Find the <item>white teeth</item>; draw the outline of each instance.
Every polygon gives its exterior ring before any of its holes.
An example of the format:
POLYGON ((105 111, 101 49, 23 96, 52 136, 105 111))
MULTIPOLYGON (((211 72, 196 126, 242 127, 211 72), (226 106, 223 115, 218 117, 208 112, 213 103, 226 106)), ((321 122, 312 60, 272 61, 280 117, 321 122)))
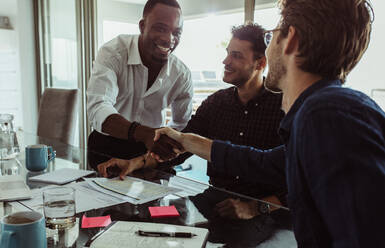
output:
POLYGON ((164 46, 157 45, 157 46, 160 50, 164 52, 168 52, 170 49, 171 48, 162 47, 164 46))

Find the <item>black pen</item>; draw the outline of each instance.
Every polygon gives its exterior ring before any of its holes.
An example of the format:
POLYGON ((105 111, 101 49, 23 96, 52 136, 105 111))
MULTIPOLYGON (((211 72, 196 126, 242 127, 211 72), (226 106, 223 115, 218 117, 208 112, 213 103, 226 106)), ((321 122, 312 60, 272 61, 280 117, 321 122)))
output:
POLYGON ((137 234, 141 236, 152 237, 170 237, 187 238, 191 238, 198 235, 192 233, 186 232, 164 232, 146 231, 139 230, 138 229, 137 234))

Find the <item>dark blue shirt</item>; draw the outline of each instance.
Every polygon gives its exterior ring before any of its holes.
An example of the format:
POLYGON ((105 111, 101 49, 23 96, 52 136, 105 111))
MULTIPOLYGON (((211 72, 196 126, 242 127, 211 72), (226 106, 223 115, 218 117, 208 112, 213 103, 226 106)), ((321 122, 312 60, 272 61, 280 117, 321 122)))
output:
POLYGON ((377 104, 364 94, 341 86, 340 81, 331 81, 321 80, 304 91, 295 102, 281 123, 279 131, 285 145, 269 150, 260 150, 249 147, 233 145, 219 141, 214 141, 211 154, 212 166, 227 173, 242 175, 250 181, 274 182, 285 173, 289 192, 288 201, 293 218, 294 230, 299 247, 334 247, 343 248, 370 247, 385 247, 384 225, 385 219, 385 114, 377 104))

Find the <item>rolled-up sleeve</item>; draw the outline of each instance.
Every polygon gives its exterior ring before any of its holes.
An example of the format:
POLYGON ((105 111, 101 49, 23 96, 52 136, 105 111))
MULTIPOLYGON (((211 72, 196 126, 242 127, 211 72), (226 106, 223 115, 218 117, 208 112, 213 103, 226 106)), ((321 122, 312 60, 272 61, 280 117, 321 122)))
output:
POLYGON ((275 186, 279 188, 286 188, 285 163, 285 149, 283 145, 277 147, 273 149, 265 150, 261 150, 251 147, 231 144, 230 142, 227 142, 215 140, 212 145, 211 156, 212 165, 217 170, 230 175, 237 175, 243 178, 243 180, 253 183, 257 182, 275 186))
POLYGON ((169 126, 179 131, 183 129, 187 124, 190 119, 192 112, 193 87, 190 71, 187 71, 185 76, 181 78, 179 84, 183 86, 182 90, 171 104, 172 115, 172 119, 169 126))
POLYGON ((114 107, 119 90, 117 80, 117 76, 119 73, 119 59, 117 56, 113 56, 108 50, 102 48, 99 53, 94 65, 87 92, 87 107, 89 119, 93 128, 100 132, 102 131, 102 125, 107 117, 118 112, 114 107))

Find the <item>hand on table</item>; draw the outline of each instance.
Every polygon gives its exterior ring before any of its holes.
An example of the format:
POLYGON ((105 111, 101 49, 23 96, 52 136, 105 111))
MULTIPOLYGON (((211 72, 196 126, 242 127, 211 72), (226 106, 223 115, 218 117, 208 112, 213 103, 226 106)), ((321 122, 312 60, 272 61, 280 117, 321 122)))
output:
POLYGON ((98 165, 97 167, 98 171, 103 177, 107 177, 109 176, 107 170, 107 168, 116 166, 120 168, 121 171, 119 175, 120 179, 124 180, 125 176, 132 173, 132 172, 141 168, 144 166, 143 160, 143 156, 147 156, 148 155, 144 155, 128 160, 121 159, 115 158, 113 158, 105 162, 98 165))
POLYGON ((216 205, 215 209, 221 217, 229 218, 234 219, 250 219, 258 215, 255 204, 255 202, 251 201, 242 201, 238 199, 233 199, 229 198, 217 204, 216 205))

